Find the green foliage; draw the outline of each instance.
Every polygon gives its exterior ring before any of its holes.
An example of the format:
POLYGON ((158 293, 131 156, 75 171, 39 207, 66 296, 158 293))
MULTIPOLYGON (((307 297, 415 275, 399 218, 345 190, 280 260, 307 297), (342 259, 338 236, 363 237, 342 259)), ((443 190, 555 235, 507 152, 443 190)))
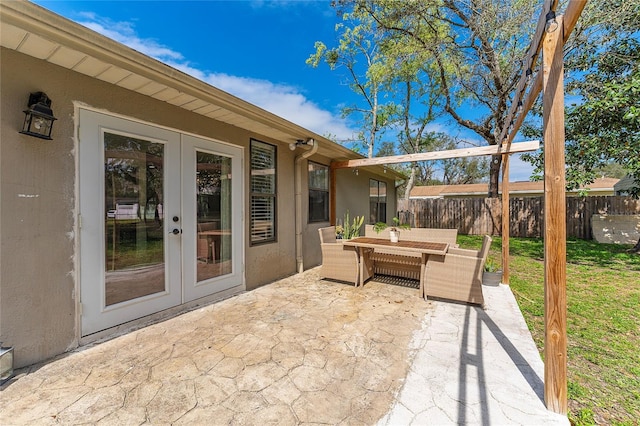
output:
MULTIPOLYGON (((406 224, 401 224, 399 219, 395 216, 392 220, 394 224, 391 228, 390 230, 392 231, 396 231, 399 229, 397 228, 404 229, 410 229, 410 225, 405 223, 406 224)), ((376 233, 380 233, 383 230, 390 226, 383 222, 378 222, 374 224, 373 228, 376 233)))
POLYGON ((387 224, 383 222, 378 222, 373 225, 373 228, 376 233, 380 233, 382 231, 387 228, 387 224))
POLYGON ((500 271, 499 270, 499 266, 497 262, 492 258, 488 258, 485 263, 484 268, 485 272, 491 272, 491 273, 500 271))
POLYGON ((316 67, 323 61, 333 70, 344 69, 351 89, 362 98, 358 105, 352 105, 343 109, 343 115, 347 116, 355 114, 361 117, 361 131, 358 135, 360 143, 365 147, 369 157, 373 156, 375 145, 389 123, 389 118, 395 108, 392 102, 382 102, 384 86, 392 73, 393 65, 389 63, 387 57, 381 48, 378 34, 375 30, 374 23, 371 17, 355 10, 342 14, 343 22, 336 26, 336 32, 340 34, 337 47, 329 48, 324 42, 318 41, 314 44, 315 52, 307 59, 306 63, 311 66, 316 67))
MULTIPOLYGON (((534 23, 531 17, 538 5, 534 2, 518 0, 480 0, 475 2, 430 0, 412 1, 382 0, 338 0, 333 3, 344 21, 335 28, 340 37, 337 47, 330 48, 318 41, 307 63, 316 67, 323 59, 332 70, 344 69, 354 91, 362 96, 362 102, 344 109, 345 114, 362 114, 363 122, 360 139, 373 157, 373 146, 381 140, 381 136, 395 131, 393 139, 398 141, 397 151, 409 154, 431 151, 430 143, 434 138, 427 125, 440 115, 447 114, 460 126, 470 129, 489 144, 496 144, 496 137, 505 125, 504 121, 509 99, 515 87, 521 68, 520 61, 529 45, 534 23), (473 113, 463 113, 462 104, 473 107, 473 113)), ((500 156, 497 163, 491 163, 491 169, 485 160, 447 161, 446 179, 456 183, 484 180, 490 172, 496 195, 500 156)), ((410 176, 407 187, 433 180, 433 167, 413 164, 405 172, 410 176)))
MULTIPOLYGON (((567 276, 566 283, 567 305, 568 377, 569 419, 575 425, 609 424, 634 425, 640 417, 640 353, 637 349, 640 344, 640 256, 627 252, 629 246, 600 243, 575 239, 567 241, 567 276)), ((516 238, 510 239, 510 285, 539 351, 543 354, 544 346, 544 245, 542 239, 516 238)), ((477 249, 482 245, 481 236, 458 235, 458 242, 462 247, 477 249)), ((501 259, 501 239, 495 239, 488 258, 501 259)))
MULTIPOLYGON (((374 18, 384 46, 393 46, 391 50, 400 58, 409 58, 397 63, 402 65, 397 80, 409 85, 415 83, 413 70, 420 69, 426 79, 408 99, 422 101, 429 111, 428 115, 412 120, 412 126, 403 126, 406 143, 412 143, 422 136, 420 129, 425 119, 447 113, 457 124, 474 132, 490 145, 498 144, 496 138, 509 123, 505 123, 507 109, 522 70, 521 60, 529 46, 535 23, 531 18, 539 7, 539 3, 519 0, 496 1, 482 0, 472 2, 449 0, 398 1, 394 0, 343 0, 337 2, 343 7, 367 13, 374 18), (469 114, 460 108, 462 104, 473 109, 469 114)), ((491 194, 497 196, 497 185, 501 159, 499 155, 489 168, 491 194)))
POLYGON ((349 239, 357 237, 360 235, 360 230, 364 222, 364 216, 356 216, 351 219, 348 210, 344 216, 344 225, 338 225, 336 228, 336 233, 340 238, 349 239))
MULTIPOLYGON (((567 87, 571 95, 577 99, 576 103, 566 108, 566 141, 567 189, 573 189, 587 185, 600 175, 602 169, 613 161, 635 177, 636 188, 631 193, 639 196, 640 189, 640 0, 618 1, 593 0, 589 2, 582 16, 576 35, 570 44, 566 58, 567 87)), ((541 177, 543 169, 543 152, 522 156, 536 166, 536 174, 541 177)), ((542 135, 540 127, 534 125, 528 128, 530 134, 542 135)))

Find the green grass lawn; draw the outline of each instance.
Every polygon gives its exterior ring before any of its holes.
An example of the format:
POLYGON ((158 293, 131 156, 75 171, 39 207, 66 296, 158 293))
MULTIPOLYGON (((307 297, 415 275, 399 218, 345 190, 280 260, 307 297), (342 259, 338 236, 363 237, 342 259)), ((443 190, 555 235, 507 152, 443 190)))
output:
MULTIPOLYGON (((640 255, 625 252, 630 246, 612 245, 580 240, 568 240, 567 245, 567 311, 569 419, 576 425, 606 424, 623 425, 638 425, 640 417, 640 255)), ((511 287, 541 355, 544 349, 544 274, 543 243, 542 239, 510 238, 510 280, 511 287)), ((481 236, 459 236, 458 241, 462 247, 479 248, 481 244, 481 236)), ((501 264, 501 237, 495 237, 489 257, 501 264)))
POLYGON ((106 224, 106 266, 107 270, 119 270, 139 266, 156 264, 164 262, 164 250, 163 227, 159 224, 153 221, 147 222, 141 222, 138 220, 119 220, 114 226, 114 221, 110 220, 106 224), (114 254, 114 236, 116 241, 114 254), (116 226, 115 233, 113 227, 116 226))

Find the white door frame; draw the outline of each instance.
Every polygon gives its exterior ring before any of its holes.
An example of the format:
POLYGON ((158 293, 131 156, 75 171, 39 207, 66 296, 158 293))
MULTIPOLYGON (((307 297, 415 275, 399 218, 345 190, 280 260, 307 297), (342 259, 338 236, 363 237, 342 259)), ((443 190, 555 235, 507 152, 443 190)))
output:
POLYGON ((244 204, 243 165, 244 151, 241 147, 187 134, 172 129, 79 107, 78 151, 79 223, 79 252, 80 332, 81 338, 173 307, 235 287, 238 291, 245 290, 244 263, 244 204), (129 135, 165 145, 164 218, 163 222, 165 247, 165 291, 112 305, 106 307, 104 277, 105 266, 104 203, 104 132, 129 135), (199 283, 195 283, 195 245, 196 231, 195 216, 188 206, 195 206, 195 153, 192 160, 186 157, 196 149, 232 158, 233 230, 233 273, 199 283), (182 235, 169 234, 177 226, 184 230, 182 235), (177 224, 172 221, 174 214, 181 219, 177 224))
POLYGON ((244 247, 242 234, 244 227, 244 200, 242 196, 243 156, 242 148, 231 145, 218 143, 199 137, 182 134, 182 196, 183 260, 183 301, 187 302, 232 288, 243 282, 244 247), (241 237, 232 239, 232 273, 206 280, 201 282, 197 282, 197 257, 196 253, 197 217, 193 214, 196 210, 196 151, 203 152, 230 158, 232 163, 231 199, 231 235, 241 237))

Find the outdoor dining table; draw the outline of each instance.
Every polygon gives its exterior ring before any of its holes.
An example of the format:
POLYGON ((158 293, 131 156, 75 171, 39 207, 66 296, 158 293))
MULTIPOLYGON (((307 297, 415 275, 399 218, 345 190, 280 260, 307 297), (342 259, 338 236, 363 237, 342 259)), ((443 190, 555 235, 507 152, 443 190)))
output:
POLYGON ((351 246, 355 247, 359 264, 358 285, 364 286, 364 263, 361 258, 362 254, 361 252, 362 248, 380 249, 391 250, 400 254, 413 254, 417 253, 421 255, 420 280, 420 285, 419 296, 424 299, 425 293, 425 287, 426 265, 429 255, 438 255, 445 256, 450 244, 439 242, 405 241, 392 242, 388 239, 364 237, 358 237, 352 239, 343 241, 343 246, 351 246))

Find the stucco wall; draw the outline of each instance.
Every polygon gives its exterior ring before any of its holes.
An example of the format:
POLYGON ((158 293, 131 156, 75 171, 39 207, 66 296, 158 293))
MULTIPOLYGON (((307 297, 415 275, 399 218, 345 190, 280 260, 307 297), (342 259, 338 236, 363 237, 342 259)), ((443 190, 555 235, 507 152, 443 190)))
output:
POLYGON ((592 215, 592 227, 593 237, 598 243, 619 244, 629 244, 633 245, 637 243, 640 238, 640 215, 598 215, 592 215))
POLYGON ((2 65, 0 77, 1 102, 0 189, 1 264, 0 279, 0 335, 4 343, 15 347, 16 366, 27 365, 63 352, 78 345, 78 338, 75 294, 77 290, 76 243, 76 146, 73 101, 82 102, 90 107, 245 147, 244 180, 245 207, 249 205, 249 145, 251 137, 277 146, 278 183, 277 216, 278 239, 276 243, 250 247, 248 230, 249 216, 248 206, 244 211, 246 289, 251 289, 279 278, 295 273, 295 234, 293 201, 294 187, 294 153, 288 149, 287 144, 216 121, 24 55, 11 50, 1 49, 2 65), (19 134, 29 93, 43 90, 53 101, 52 107, 56 118, 52 142, 19 134))
POLYGON ((14 346, 16 366, 25 365, 64 351, 75 344, 75 337, 74 222, 74 181, 75 169, 73 133, 71 110, 58 100, 67 97, 71 89, 61 73, 51 67, 42 67, 40 62, 2 48, 2 64, 0 78, 1 99, 0 154, 0 259, 0 333, 5 344, 14 346), (20 134, 29 93, 44 90, 54 101, 53 107, 58 120, 54 125, 53 141, 42 140, 20 134))
MULTIPOLYGON (((244 147, 244 192, 245 286, 249 290, 296 272, 294 182, 295 153, 288 149, 288 141, 278 141, 234 127, 22 54, 3 48, 0 81, 1 104, 0 162, 0 337, 5 345, 14 346, 17 368, 48 358, 77 346, 79 341, 78 288, 77 189, 77 177, 74 102, 102 111, 244 147), (250 246, 249 215, 250 142, 252 138, 277 146, 277 242, 250 246), (43 90, 53 101, 52 107, 56 118, 52 142, 19 134, 29 93, 43 90)), ((352 215, 369 215, 369 173, 363 170, 356 176, 351 170, 338 171, 336 211, 339 218, 348 209, 352 215)), ((302 161, 302 219, 304 269, 319 265, 321 258, 317 228, 329 226, 329 222, 308 223, 307 161, 302 161)), ((396 209, 395 194, 392 179, 388 183, 387 218, 394 217, 396 209)), ((332 159, 316 154, 308 159, 328 166, 332 159)))
MULTIPOLYGON (((389 224, 397 212, 395 181, 383 175, 373 174, 361 168, 356 175, 352 169, 338 169, 336 173, 336 219, 343 222, 345 212, 349 211, 350 217, 365 215, 365 224, 369 222, 369 180, 374 179, 387 182, 387 216, 389 224)), ((305 269, 319 265, 322 260, 318 230, 322 227, 330 226, 329 222, 308 223, 308 197, 305 196, 303 202, 303 243, 305 256, 304 261, 305 269)), ((331 159, 321 156, 314 156, 310 160, 325 165, 330 165, 331 159)), ((306 171, 303 175, 303 188, 308 187, 306 171)), ((364 226, 361 232, 364 236, 364 226)), ((305 163, 304 170, 308 169, 305 163)))
POLYGON ((369 215, 370 190, 369 189, 370 179, 374 179, 380 181, 386 181, 387 185, 387 207, 386 211, 387 223, 392 224, 392 219, 397 213, 396 193, 394 180, 385 177, 380 175, 373 174, 364 169, 359 169, 357 176, 354 172, 354 169, 338 169, 336 175, 337 180, 336 219, 342 219, 347 210, 351 217, 365 215, 365 224, 370 224, 369 215))

